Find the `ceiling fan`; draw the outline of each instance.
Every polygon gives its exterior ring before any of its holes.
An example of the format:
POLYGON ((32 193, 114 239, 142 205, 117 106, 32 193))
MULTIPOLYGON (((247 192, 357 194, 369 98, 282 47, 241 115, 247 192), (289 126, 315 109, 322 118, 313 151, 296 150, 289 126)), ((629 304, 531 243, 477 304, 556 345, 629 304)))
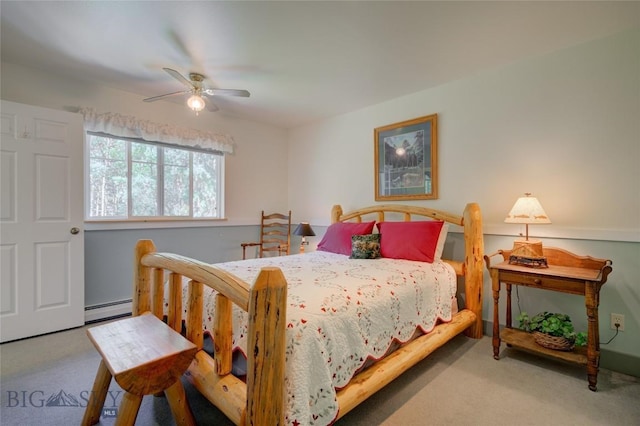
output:
POLYGON ((205 108, 210 111, 217 111, 219 108, 212 102, 208 98, 208 96, 226 96, 249 97, 250 93, 246 90, 236 89, 223 89, 209 88, 204 85, 204 75, 194 72, 189 74, 189 80, 176 70, 169 68, 162 69, 188 88, 188 89, 147 98, 142 101, 147 102, 151 102, 177 95, 192 94, 187 101, 187 105, 197 114, 205 108))

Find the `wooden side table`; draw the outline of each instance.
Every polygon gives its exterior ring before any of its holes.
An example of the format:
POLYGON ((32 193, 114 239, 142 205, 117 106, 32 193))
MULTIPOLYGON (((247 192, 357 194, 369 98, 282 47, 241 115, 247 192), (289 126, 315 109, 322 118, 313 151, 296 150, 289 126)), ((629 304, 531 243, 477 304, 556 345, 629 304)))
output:
POLYGON ((493 335, 492 339, 494 359, 498 360, 499 356, 501 340, 511 346, 586 366, 590 391, 596 391, 600 357, 598 316, 599 292, 612 269, 610 260, 598 259, 587 256, 579 256, 559 248, 544 248, 543 252, 549 264, 549 268, 536 268, 509 264, 508 260, 512 251, 501 250, 490 256, 485 256, 485 261, 491 275, 494 304, 493 335), (586 348, 577 348, 570 352, 551 350, 538 345, 531 334, 512 327, 512 309, 511 296, 512 284, 584 296, 588 320, 587 341, 586 348), (499 300, 501 283, 506 284, 506 328, 499 332, 499 300), (501 263, 491 265, 491 258, 497 255, 502 255, 501 263))

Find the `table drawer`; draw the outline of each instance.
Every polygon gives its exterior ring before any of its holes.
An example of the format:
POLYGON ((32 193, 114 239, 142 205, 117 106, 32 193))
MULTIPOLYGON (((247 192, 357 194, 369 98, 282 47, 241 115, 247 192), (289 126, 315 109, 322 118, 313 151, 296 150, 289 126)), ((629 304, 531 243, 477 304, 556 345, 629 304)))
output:
POLYGON ((500 271, 499 280, 506 283, 534 287, 567 293, 583 295, 585 292, 585 282, 580 280, 570 280, 566 278, 559 279, 561 278, 548 277, 540 275, 536 275, 529 273, 522 273, 511 271, 500 271))

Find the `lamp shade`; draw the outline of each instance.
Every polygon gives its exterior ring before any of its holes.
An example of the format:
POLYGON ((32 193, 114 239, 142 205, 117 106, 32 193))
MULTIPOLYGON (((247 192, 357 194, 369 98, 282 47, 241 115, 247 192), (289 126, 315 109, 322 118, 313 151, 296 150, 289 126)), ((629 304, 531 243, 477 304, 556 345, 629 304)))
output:
POLYGON ((552 223, 536 197, 532 197, 530 193, 525 193, 525 196, 518 199, 507 216, 504 222, 507 223, 532 224, 548 224, 552 223))
POLYGON ((303 236, 304 237, 311 236, 315 236, 315 234, 308 222, 301 222, 296 228, 293 233, 295 235, 303 236))

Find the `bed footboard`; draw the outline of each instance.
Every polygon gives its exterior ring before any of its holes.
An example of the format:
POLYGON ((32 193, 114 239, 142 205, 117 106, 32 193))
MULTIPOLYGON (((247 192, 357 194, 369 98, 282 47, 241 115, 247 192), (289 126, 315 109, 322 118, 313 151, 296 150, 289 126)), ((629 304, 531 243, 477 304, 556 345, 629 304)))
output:
POLYGON ((170 271, 169 290, 168 324, 178 330, 182 325, 181 288, 182 277, 189 278, 187 315, 184 319, 186 324, 186 337, 200 348, 186 375, 196 388, 236 424, 275 425, 284 424, 284 381, 285 339, 287 283, 279 268, 263 268, 255 282, 252 286, 234 276, 211 265, 174 254, 157 253, 152 240, 140 240, 136 246, 135 255, 133 303, 133 316, 150 311, 159 318, 163 318, 164 282, 165 271, 170 271), (249 313, 248 335, 249 339, 247 349, 252 353, 248 357, 246 384, 231 373, 232 303, 249 313), (212 328, 215 338, 215 360, 202 350, 203 344, 202 318, 203 306, 203 289, 205 285, 217 291, 217 309, 212 328))

